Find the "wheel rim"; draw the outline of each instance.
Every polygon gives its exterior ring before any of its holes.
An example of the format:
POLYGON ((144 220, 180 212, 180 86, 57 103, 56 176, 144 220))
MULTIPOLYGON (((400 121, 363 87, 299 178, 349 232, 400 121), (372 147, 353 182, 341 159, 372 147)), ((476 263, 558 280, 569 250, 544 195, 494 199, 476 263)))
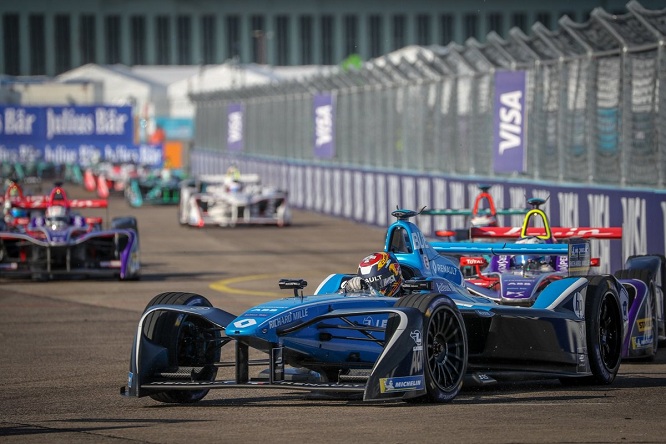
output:
POLYGON ((203 367, 197 374, 193 376, 195 380, 206 381, 214 379, 217 371, 213 364, 216 360, 216 343, 215 333, 210 330, 202 323, 198 320, 186 316, 176 323, 179 324, 176 341, 176 351, 175 355, 176 363, 179 367, 203 367))
POLYGON ((619 315, 612 296, 607 294, 604 297, 600 312, 599 333, 599 342, 602 361, 607 369, 613 369, 617 364, 620 356, 621 348, 621 336, 619 315))
POLYGON ((427 344, 427 352, 428 366, 434 382, 444 391, 455 388, 462 377, 465 365, 465 347, 462 329, 455 314, 447 309, 441 309, 433 314, 428 327, 427 344))

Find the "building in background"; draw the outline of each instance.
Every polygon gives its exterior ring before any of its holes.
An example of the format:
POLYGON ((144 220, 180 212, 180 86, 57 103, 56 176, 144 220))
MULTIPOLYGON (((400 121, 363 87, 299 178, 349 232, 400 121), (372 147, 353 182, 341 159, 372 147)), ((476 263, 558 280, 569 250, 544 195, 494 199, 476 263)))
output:
MULTIPOLYGON (((101 65, 216 65, 232 60, 242 64, 254 63, 280 66, 299 65, 335 65, 355 54, 365 61, 409 45, 446 45, 453 41, 461 44, 471 38, 482 41, 491 30, 504 36, 512 26, 527 32, 536 21, 553 30, 561 16, 566 15, 575 21, 585 21, 596 6, 612 13, 626 12, 625 0, 580 0, 576 2, 538 2, 531 0, 472 0, 463 2, 455 0, 366 0, 362 2, 349 0, 247 0, 235 2, 220 0, 58 0, 25 0, 20 2, 0 1, 0 74, 15 76, 38 75, 54 76, 90 63, 101 65)), ((663 0, 642 0, 646 8, 663 8, 663 0)))

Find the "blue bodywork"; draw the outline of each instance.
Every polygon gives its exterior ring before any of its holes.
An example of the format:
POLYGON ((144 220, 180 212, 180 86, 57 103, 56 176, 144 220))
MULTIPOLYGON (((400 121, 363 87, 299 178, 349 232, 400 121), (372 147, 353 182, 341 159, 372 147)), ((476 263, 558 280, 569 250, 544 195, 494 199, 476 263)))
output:
MULTIPOLYGON (((425 393, 424 374, 426 344, 421 346, 427 312, 399 304, 400 298, 390 298, 366 292, 348 294, 342 287, 343 282, 354 275, 333 273, 320 283, 312 295, 302 295, 306 282, 285 280, 282 288, 293 288, 292 296, 257 305, 237 317, 219 308, 176 305, 149 305, 140 320, 133 348, 128 385, 121 391, 128 396, 144 396, 167 390, 192 390, 203 387, 210 388, 288 386, 308 390, 326 390, 360 392, 368 400, 399 396, 404 398, 417 397, 425 393), (201 321, 223 334, 221 344, 236 342, 236 379, 204 382, 169 381, 159 369, 174 366, 167 358, 170 352, 144 333, 152 315, 171 311, 201 321), (248 377, 248 347, 268 354, 269 381, 257 382, 248 377), (320 381, 298 384, 284 380, 285 365, 306 370, 321 377, 320 381), (364 382, 355 384, 344 382, 341 375, 366 370, 364 382), (393 392, 386 388, 389 383, 409 388, 393 392), (391 324, 393 319, 399 319, 399 325, 391 324)), ((484 381, 519 372, 563 378, 593 376, 594 372, 589 359, 584 306, 588 281, 581 277, 566 277, 544 289, 532 307, 503 306, 468 287, 455 260, 439 253, 437 244, 431 244, 410 219, 418 213, 407 210, 399 210, 392 213, 398 219, 388 228, 384 248, 395 254, 407 279, 403 287, 406 295, 433 294, 451 301, 464 320, 467 367, 469 375, 483 374, 484 381)), ((564 250, 561 245, 508 245, 492 244, 492 249, 507 254, 512 251, 558 254, 564 250)), ((473 244, 460 242, 459 247, 465 248, 473 244)), ((619 306, 619 301, 612 301, 612 306, 619 306)))

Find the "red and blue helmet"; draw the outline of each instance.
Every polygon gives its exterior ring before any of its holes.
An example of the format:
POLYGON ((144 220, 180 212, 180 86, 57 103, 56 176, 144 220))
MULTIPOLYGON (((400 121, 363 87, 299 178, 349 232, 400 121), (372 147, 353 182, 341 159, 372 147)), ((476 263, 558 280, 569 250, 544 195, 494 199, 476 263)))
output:
POLYGON ((385 296, 396 296, 400 289, 403 281, 399 263, 393 253, 382 252, 378 252, 365 257, 360 263, 358 269, 358 275, 362 278, 369 288, 385 296))

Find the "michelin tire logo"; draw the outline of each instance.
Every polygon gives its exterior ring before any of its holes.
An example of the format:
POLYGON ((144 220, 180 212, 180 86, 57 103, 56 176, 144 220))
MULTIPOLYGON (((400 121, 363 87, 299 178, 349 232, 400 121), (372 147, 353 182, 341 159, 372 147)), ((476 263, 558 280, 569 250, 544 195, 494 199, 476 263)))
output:
POLYGON ((423 389, 425 384, 424 382, 424 378, 421 374, 420 376, 412 376, 392 378, 380 378, 380 393, 386 393, 412 391, 423 389))

